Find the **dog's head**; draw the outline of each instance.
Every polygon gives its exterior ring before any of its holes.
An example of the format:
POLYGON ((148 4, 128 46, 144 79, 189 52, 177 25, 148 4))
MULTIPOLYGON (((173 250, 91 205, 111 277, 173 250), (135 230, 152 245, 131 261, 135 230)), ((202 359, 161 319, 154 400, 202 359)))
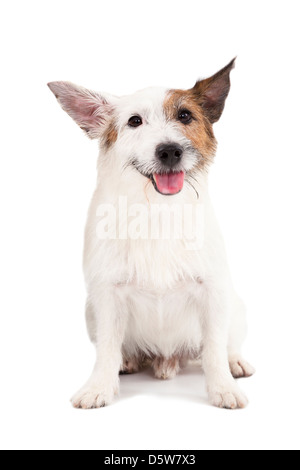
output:
POLYGON ((52 82, 48 84, 64 110, 70 115, 89 137, 100 139, 102 152, 111 153, 111 158, 117 158, 121 168, 131 168, 138 172, 147 180, 151 180, 156 191, 164 195, 174 195, 181 191, 186 180, 195 177, 196 172, 204 170, 212 160, 216 149, 216 143, 212 126, 221 116, 230 87, 230 73, 234 66, 235 59, 224 68, 210 78, 198 81, 191 90, 173 90, 162 88, 149 88, 125 97, 117 97, 106 94, 100 94, 66 82, 52 82))

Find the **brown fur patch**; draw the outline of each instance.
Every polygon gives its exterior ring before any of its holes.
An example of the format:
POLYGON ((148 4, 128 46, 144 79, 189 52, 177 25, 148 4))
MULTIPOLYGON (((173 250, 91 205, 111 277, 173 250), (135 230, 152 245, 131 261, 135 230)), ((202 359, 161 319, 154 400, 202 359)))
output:
POLYGON ((235 65, 235 58, 228 65, 211 77, 203 80, 199 80, 191 90, 170 90, 165 100, 164 105, 165 112, 167 119, 175 121, 183 133, 192 144, 201 156, 198 166, 200 169, 206 166, 210 163, 215 152, 217 143, 214 135, 212 125, 218 121, 223 111, 226 99, 230 89, 230 73, 235 65), (186 125, 179 120, 179 111, 188 109, 192 114, 192 121, 186 125))
POLYGON ((210 164, 215 153, 216 147, 216 141, 211 124, 205 115, 195 96, 194 90, 170 90, 168 93, 164 103, 164 108, 167 119, 176 122, 181 131, 191 143, 194 148, 198 151, 201 156, 199 160, 199 168, 203 168, 210 164), (184 124, 179 121, 178 117, 179 111, 184 109, 189 110, 192 114, 193 119, 190 124, 184 124))
POLYGON ((103 135, 103 142, 105 146, 107 149, 111 147, 116 141, 118 137, 118 131, 114 120, 111 120, 105 131, 103 135))

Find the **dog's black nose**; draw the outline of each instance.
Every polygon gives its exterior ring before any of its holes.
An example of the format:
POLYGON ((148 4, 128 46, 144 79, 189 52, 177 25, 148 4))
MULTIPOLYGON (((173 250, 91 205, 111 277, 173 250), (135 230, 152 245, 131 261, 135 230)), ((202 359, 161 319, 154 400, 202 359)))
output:
POLYGON ((175 167, 180 161, 182 157, 183 153, 183 151, 182 147, 177 144, 169 143, 171 144, 162 144, 157 147, 156 151, 156 155, 157 157, 161 162, 164 166, 171 168, 175 167))

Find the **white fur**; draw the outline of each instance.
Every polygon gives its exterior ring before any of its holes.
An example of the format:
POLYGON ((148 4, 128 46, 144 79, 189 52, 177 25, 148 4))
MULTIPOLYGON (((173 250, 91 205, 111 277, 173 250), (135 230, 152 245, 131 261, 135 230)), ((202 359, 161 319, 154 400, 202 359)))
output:
MULTIPOLYGON (((163 102, 168 90, 152 88, 137 93, 129 97, 114 98, 112 115, 118 124, 118 140, 107 150, 101 140, 98 167, 98 182, 91 204, 87 221, 84 258, 84 270, 88 293, 87 312, 87 321, 89 333, 96 346, 97 359, 94 371, 88 382, 72 399, 74 406, 85 408, 99 407, 111 403, 119 385, 118 373, 122 366, 122 355, 130 359, 141 351, 149 355, 168 359, 177 354, 190 358, 202 357, 203 366, 207 381, 208 391, 211 403, 217 406, 229 408, 245 407, 247 401, 232 376, 250 375, 255 371, 241 359, 241 347, 246 331, 244 307, 234 291, 229 273, 223 241, 210 201, 205 173, 199 171, 194 189, 186 184, 180 194, 170 197, 165 197, 157 193, 152 184, 133 167, 125 166, 134 157, 145 168, 151 168, 155 163, 155 147, 163 142, 174 141, 187 146, 181 166, 188 171, 196 164, 196 155, 188 149, 188 142, 174 123, 166 121, 163 111, 163 102), (152 204, 181 205, 187 203, 194 205, 201 203, 204 209, 204 244, 197 251, 187 250, 186 240, 114 240, 110 239, 100 240, 97 236, 97 210, 100 204, 109 203, 116 207, 120 196, 127 196, 129 204, 142 204, 148 208, 152 204), (144 124, 140 128, 132 129, 127 126, 128 119, 135 114, 142 116, 144 124)), ((159 375, 165 375, 166 366, 159 375)))

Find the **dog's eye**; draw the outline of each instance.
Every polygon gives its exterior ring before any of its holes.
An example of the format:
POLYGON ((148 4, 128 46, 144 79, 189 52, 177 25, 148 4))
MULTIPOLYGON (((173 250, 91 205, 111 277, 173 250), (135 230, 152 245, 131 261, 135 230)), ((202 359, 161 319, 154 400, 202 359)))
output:
POLYGON ((189 124, 192 120, 192 115, 190 111, 186 109, 182 109, 184 110, 179 111, 178 115, 178 119, 184 124, 189 124))
POLYGON ((141 126, 143 122, 141 117, 137 115, 135 116, 133 116, 129 119, 128 124, 130 127, 134 127, 135 128, 141 126))

